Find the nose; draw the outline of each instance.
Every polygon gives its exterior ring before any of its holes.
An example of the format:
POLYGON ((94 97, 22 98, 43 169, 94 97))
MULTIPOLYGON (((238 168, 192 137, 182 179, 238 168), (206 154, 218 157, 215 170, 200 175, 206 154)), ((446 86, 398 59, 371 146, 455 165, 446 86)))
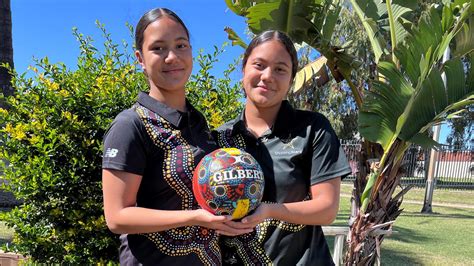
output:
POLYGON ((169 50, 169 51, 165 59, 165 63, 170 63, 174 62, 177 58, 177 54, 172 50, 169 50))
POLYGON ((270 67, 265 68, 262 72, 261 79, 261 80, 266 81, 271 81, 273 77, 273 73, 270 67))

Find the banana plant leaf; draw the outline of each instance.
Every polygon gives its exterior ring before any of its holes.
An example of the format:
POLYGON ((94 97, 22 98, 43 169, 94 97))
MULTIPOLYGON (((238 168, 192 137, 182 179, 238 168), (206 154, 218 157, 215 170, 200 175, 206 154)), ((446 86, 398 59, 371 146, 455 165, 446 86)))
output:
MULTIPOLYGON (((435 144, 424 133, 434 124, 444 120, 451 113, 473 103, 474 82, 474 72, 472 68, 473 54, 460 54, 440 65, 440 52, 448 43, 459 34, 471 31, 465 26, 459 27, 467 17, 462 12, 469 12, 469 6, 465 6, 457 20, 452 22, 450 29, 446 32, 442 33, 442 20, 434 8, 424 14, 418 28, 413 29, 412 33, 408 34, 406 42, 399 48, 401 66, 400 70, 393 62, 380 61, 378 67, 379 73, 384 77, 384 81, 377 81, 373 83, 373 91, 369 93, 359 114, 359 129, 362 136, 371 141, 380 143, 385 151, 396 138, 409 142, 427 146, 435 144), (467 56, 471 64, 463 64, 459 56, 467 56), (446 78, 447 83, 443 82, 442 73, 446 78)), ((472 51, 464 48, 470 45, 463 44, 463 51, 472 51)))
POLYGON ((240 16, 245 16, 246 12, 247 14, 247 9, 251 7, 252 6, 252 2, 265 2, 263 1, 257 1, 239 0, 225 0, 226 4, 227 4, 228 8, 236 14, 240 16))
POLYGON ((317 35, 321 29, 320 25, 313 24, 312 21, 314 14, 322 11, 323 7, 322 5, 317 5, 313 0, 282 0, 280 1, 261 3, 257 4, 249 8, 246 16, 248 25, 252 32, 257 34, 268 29, 280 30, 287 33, 297 43, 306 42, 317 35))
POLYGON ((373 82, 373 91, 368 92, 363 105, 359 113, 359 131, 367 140, 381 144, 386 151, 393 138, 396 133, 397 120, 404 111, 407 104, 415 90, 399 71, 393 62, 380 61, 378 68, 379 73, 385 77, 385 80, 390 82, 376 81, 373 82))
POLYGON ((460 33, 456 35, 455 41, 456 45, 452 52, 454 56, 462 56, 462 55, 470 53, 474 51, 474 16, 471 15, 468 19, 468 22, 460 28, 460 33))
POLYGON ((411 27, 411 22, 413 18, 412 12, 416 7, 419 1, 407 0, 396 0, 392 1, 380 0, 350 0, 351 3, 354 10, 362 22, 370 41, 375 57, 376 62, 390 54, 387 48, 388 47, 387 42, 383 37, 383 32, 385 31, 390 33, 391 39, 391 46, 393 50, 400 44, 402 43, 408 33, 407 28, 411 27))
POLYGON ((324 74, 321 72, 326 71, 326 64, 327 60, 325 57, 321 56, 316 60, 308 64, 299 71, 296 75, 293 86, 293 92, 297 92, 302 89, 307 82, 313 79, 314 76, 317 75, 321 76, 324 74))

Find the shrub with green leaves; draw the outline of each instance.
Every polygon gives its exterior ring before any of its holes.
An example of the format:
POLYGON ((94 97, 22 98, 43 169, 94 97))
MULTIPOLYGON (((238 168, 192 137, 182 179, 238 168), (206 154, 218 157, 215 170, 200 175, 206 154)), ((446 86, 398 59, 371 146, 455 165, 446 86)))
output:
POLYGON ((88 264, 117 259, 117 239, 106 227, 102 209, 101 172, 102 137, 114 117, 125 107, 132 105, 139 90, 145 89, 143 75, 137 75, 136 67, 130 56, 125 56, 119 49, 119 45, 114 44, 102 26, 105 40, 102 52, 95 48, 90 37, 85 37, 75 30, 74 34, 80 43, 80 53, 77 63, 77 69, 71 70, 63 64, 51 64, 46 57, 36 61, 36 65, 30 68, 31 77, 27 78, 27 74, 15 74, 14 81, 15 95, 6 99, 11 109, 0 111, 0 120, 3 144, 0 148, 0 156, 9 162, 9 166, 3 165, 4 178, 9 181, 9 188, 23 204, 11 211, 6 217, 7 223, 15 229, 13 244, 13 250, 31 256, 35 261, 53 263, 63 262, 78 264, 88 264))
POLYGON ((196 60, 199 65, 199 71, 191 76, 190 80, 187 85, 187 96, 191 102, 198 110, 202 112, 207 119, 209 126, 213 129, 234 118, 243 108, 243 104, 242 100, 244 96, 239 83, 233 83, 230 77, 235 70, 237 65, 237 61, 228 65, 228 67, 223 73, 223 77, 219 78, 211 74, 214 64, 218 62, 218 58, 224 51, 225 44, 220 48, 214 45, 214 52, 205 54, 203 50, 200 50, 196 60))
MULTIPOLYGON (((107 229, 103 213, 103 203, 101 185, 102 138, 108 126, 116 115, 133 104, 139 91, 148 91, 147 81, 137 66, 133 55, 126 43, 121 46, 113 43, 103 26, 99 24, 105 39, 102 49, 95 48, 92 39, 74 31, 74 35, 81 46, 76 68, 72 70, 63 64, 51 64, 46 57, 37 61, 28 73, 14 74, 13 84, 15 89, 15 95, 6 99, 11 109, 0 109, 1 140, 0 159, 10 162, 0 167, 4 179, 8 180, 7 188, 23 203, 4 216, 8 225, 15 229, 13 243, 6 249, 30 256, 34 262, 78 264, 84 265, 117 261, 118 238, 107 229)), ((209 72, 222 50, 217 50, 211 55, 197 55, 197 60, 202 69, 190 79, 188 96, 193 104, 207 115, 213 127, 233 117, 241 106, 239 90, 236 85, 232 86, 229 74, 235 68, 232 64, 221 79, 211 76, 209 72)))

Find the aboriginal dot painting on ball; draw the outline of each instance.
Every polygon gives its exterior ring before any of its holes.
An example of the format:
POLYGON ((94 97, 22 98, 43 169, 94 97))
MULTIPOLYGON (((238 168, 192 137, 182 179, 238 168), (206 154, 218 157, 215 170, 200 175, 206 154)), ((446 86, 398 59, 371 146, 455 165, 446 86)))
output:
POLYGON ((235 219, 240 219, 256 208, 260 203, 263 196, 264 182, 264 178, 262 170, 257 161, 248 153, 236 148, 222 148, 216 150, 202 158, 194 171, 193 184, 193 188, 197 201, 202 208, 218 215, 230 215, 235 219))

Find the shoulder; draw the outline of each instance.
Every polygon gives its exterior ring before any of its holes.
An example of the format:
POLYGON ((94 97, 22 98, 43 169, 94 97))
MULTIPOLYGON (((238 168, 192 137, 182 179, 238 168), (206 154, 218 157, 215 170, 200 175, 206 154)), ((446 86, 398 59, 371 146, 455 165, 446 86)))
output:
POLYGON ((140 119, 135 109, 135 107, 134 107, 124 110, 117 115, 113 121, 112 124, 120 123, 120 124, 124 123, 127 124, 131 124, 140 122, 140 119))
POLYGON ((233 132, 234 122, 235 121, 231 120, 218 127, 217 129, 212 130, 212 134, 214 138, 217 142, 220 147, 225 146, 223 143, 227 140, 232 138, 233 132))
POLYGON ((112 134, 116 136, 119 135, 124 135, 135 134, 143 130, 143 124, 141 120, 134 107, 132 107, 121 112, 117 115, 110 125, 108 129, 105 137, 112 135, 112 134))
POLYGON ((244 141, 241 134, 238 132, 241 132, 241 127, 240 130, 237 124, 241 120, 238 118, 232 120, 225 123, 212 132, 213 136, 217 143, 221 147, 235 147, 239 148, 244 149, 245 145, 244 141), (236 126, 238 127, 236 131, 236 126))
POLYGON ((218 127, 218 128, 215 130, 219 132, 232 130, 236 122, 236 119, 232 119, 234 120, 231 120, 218 127))
POLYGON ((292 127, 295 132, 305 132, 314 145, 319 144, 328 143, 335 144, 339 142, 338 138, 334 130, 326 116, 318 112, 303 110, 294 110, 294 117, 292 121, 294 121, 292 127))

